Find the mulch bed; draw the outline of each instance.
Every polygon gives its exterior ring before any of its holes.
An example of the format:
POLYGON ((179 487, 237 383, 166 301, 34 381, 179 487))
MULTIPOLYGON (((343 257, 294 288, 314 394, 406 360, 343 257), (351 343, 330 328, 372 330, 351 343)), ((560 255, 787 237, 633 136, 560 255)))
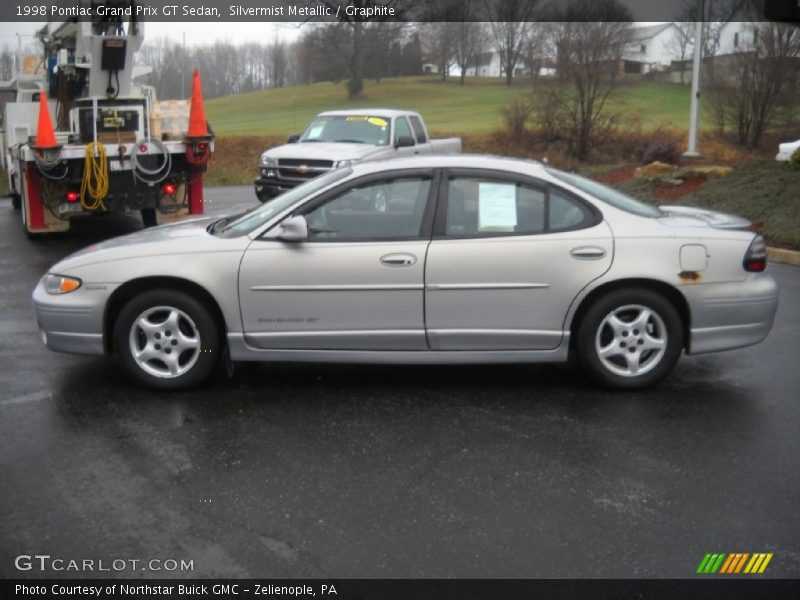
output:
POLYGON ((595 180, 607 185, 613 185, 633 178, 636 167, 628 167, 611 171, 600 174, 594 177, 595 180))
POLYGON ((659 185, 652 190, 652 195, 660 200, 668 202, 672 202, 694 192, 704 185, 706 180, 702 178, 691 178, 683 180, 680 185, 664 184, 659 185))

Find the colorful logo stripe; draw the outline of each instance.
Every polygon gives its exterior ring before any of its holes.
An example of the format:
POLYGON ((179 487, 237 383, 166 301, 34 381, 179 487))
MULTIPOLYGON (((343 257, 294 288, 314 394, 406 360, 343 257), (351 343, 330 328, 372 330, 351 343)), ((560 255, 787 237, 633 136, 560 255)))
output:
POLYGON ((701 574, 713 574, 717 573, 724 574, 760 574, 764 573, 773 556, 773 553, 707 553, 704 557, 697 569, 696 573, 701 574))

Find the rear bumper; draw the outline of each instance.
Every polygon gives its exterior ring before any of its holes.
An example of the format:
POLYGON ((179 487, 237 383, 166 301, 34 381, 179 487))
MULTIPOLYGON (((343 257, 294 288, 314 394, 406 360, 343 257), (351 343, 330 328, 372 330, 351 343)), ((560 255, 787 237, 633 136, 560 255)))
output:
POLYGON ((89 290, 84 287, 64 296, 54 296, 46 293, 40 281, 33 293, 33 303, 37 321, 44 344, 53 351, 75 354, 104 354, 103 325, 104 308, 108 297, 116 286, 109 285, 99 289, 95 285, 89 290))
POLYGON ((695 354, 734 349, 749 346, 763 341, 771 330, 778 305, 778 285, 768 273, 749 274, 744 282, 687 286, 683 290, 690 307, 692 318, 688 354, 695 354))

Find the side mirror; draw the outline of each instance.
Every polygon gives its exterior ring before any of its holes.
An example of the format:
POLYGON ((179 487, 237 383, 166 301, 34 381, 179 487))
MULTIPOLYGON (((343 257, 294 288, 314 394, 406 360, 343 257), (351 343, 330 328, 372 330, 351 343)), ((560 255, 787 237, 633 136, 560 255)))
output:
POLYGON ((300 242, 308 239, 308 225, 303 215, 297 215, 288 218, 281 223, 277 235, 277 239, 286 242, 300 242))
POLYGON ((298 134, 293 134, 288 137, 287 142, 288 144, 292 144, 297 143, 300 137, 298 134))
POLYGON ((414 138, 407 136, 401 136, 397 138, 395 145, 396 148, 407 147, 412 147, 416 145, 414 138))

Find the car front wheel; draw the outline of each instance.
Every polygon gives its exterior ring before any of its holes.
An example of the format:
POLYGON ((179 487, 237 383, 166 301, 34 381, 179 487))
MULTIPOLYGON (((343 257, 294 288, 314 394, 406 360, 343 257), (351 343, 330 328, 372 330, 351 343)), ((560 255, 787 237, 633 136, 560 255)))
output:
POLYGON ((603 386, 615 389, 639 389, 655 383, 671 372, 680 356, 684 343, 682 321, 675 307, 661 295, 648 289, 622 289, 610 293, 600 298, 588 309, 579 327, 576 347, 579 361, 589 376, 603 386))
POLYGON ((136 381, 151 388, 166 390, 188 389, 197 386, 209 377, 220 359, 221 352, 218 328, 210 312, 203 303, 180 291, 155 290, 133 297, 122 309, 117 319, 114 330, 114 343, 116 352, 125 371, 136 381))

